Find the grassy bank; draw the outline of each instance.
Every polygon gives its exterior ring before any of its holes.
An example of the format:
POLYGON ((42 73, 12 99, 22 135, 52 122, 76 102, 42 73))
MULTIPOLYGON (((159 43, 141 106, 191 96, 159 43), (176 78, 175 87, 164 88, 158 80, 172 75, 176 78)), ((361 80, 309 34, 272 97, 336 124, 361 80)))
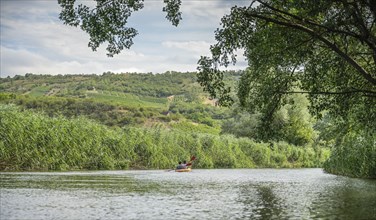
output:
POLYGON ((299 147, 280 142, 276 143, 258 143, 246 138, 237 138, 230 136, 189 132, 178 129, 152 129, 128 127, 123 129, 117 128, 110 128, 80 116, 71 120, 61 116, 52 118, 40 113, 29 110, 23 111, 12 105, 0 105, 0 170, 40 170, 123 169, 136 168, 159 169, 173 168, 179 160, 189 159, 194 154, 197 158, 194 165, 195 168, 240 168, 263 167, 320 167, 329 155, 329 151, 321 148, 299 147))

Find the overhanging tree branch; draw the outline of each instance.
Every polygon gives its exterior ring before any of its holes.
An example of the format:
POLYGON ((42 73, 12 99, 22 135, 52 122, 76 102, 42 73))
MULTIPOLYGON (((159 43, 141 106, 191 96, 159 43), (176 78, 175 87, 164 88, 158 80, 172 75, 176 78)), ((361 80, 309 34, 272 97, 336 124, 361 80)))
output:
MULTIPOLYGON (((354 16, 358 20, 361 25, 361 32, 363 32, 363 35, 357 34, 353 32, 342 30, 337 29, 320 24, 310 19, 301 17, 290 13, 279 9, 272 6, 263 1, 258 0, 257 2, 258 2, 273 11, 287 16, 291 18, 304 24, 312 25, 313 26, 324 29, 331 33, 335 33, 342 34, 353 37, 364 42, 376 53, 376 45, 374 36, 369 32, 363 20, 360 18, 359 13, 354 16)), ((357 7, 355 10, 359 10, 357 7)))
POLYGON ((248 10, 246 14, 246 16, 248 16, 252 18, 258 18, 265 21, 288 27, 305 32, 319 40, 325 44, 331 49, 335 52, 358 71, 362 76, 364 78, 373 85, 376 85, 376 78, 372 77, 372 75, 370 74, 352 58, 347 54, 344 52, 337 46, 324 37, 322 36, 314 30, 311 29, 300 24, 281 21, 273 18, 268 17, 255 13, 253 13, 248 10))
POLYGON ((372 97, 376 97, 376 91, 360 90, 351 90, 349 91, 341 91, 337 92, 327 91, 320 91, 316 92, 308 91, 279 91, 276 93, 283 94, 303 94, 320 95, 348 95, 353 94, 362 93, 365 95, 363 96, 372 97))

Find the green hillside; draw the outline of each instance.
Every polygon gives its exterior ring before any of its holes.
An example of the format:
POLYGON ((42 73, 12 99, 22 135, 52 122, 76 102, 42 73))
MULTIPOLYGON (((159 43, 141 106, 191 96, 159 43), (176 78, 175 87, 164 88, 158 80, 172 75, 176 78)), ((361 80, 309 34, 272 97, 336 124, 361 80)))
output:
POLYGON ((129 73, 121 74, 105 73, 101 76, 93 75, 78 75, 54 76, 29 74, 12 78, 2 79, 0 89, 3 95, 2 101, 6 103, 14 103, 26 109, 35 109, 43 111, 51 116, 62 115, 69 117, 83 115, 109 126, 116 126, 121 127, 126 125, 151 126, 162 123, 169 128, 172 121, 174 126, 179 122, 190 123, 208 130, 207 126, 211 127, 214 133, 219 133, 220 122, 216 119, 216 115, 220 115, 222 120, 229 111, 226 109, 213 106, 213 101, 209 100, 196 81, 195 73, 183 73, 171 72, 162 74, 135 74, 129 73), (14 94, 8 97, 4 94, 14 94))
MULTIPOLYGON (((196 81, 196 73, 169 72, 162 74, 138 74, 132 73, 116 74, 107 72, 101 75, 59 75, 55 76, 30 74, 0 79, 0 105, 1 109, 0 120, 1 137, 0 148, 0 170, 52 170, 97 169, 154 168, 172 168, 179 160, 195 155, 197 159, 195 168, 270 167, 321 167, 329 155, 330 139, 321 139, 320 130, 325 128, 326 123, 322 121, 320 129, 315 129, 316 121, 307 111, 307 102, 304 96, 294 95, 278 113, 276 118, 268 129, 269 135, 264 137, 265 129, 258 114, 250 114, 235 105, 231 108, 217 106, 215 100, 211 100, 196 81)), ((228 72, 226 76, 229 82, 235 83, 241 72, 228 72)))

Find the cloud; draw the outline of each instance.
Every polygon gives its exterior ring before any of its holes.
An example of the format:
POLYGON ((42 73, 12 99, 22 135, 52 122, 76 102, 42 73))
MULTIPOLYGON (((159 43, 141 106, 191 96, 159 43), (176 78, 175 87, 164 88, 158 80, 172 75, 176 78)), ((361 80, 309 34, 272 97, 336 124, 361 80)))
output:
MULTIPOLYGON (((214 43, 215 42, 211 43, 204 41, 167 41, 162 43, 162 45, 168 48, 173 48, 176 53, 177 49, 180 50, 177 54, 184 54, 185 51, 189 54, 185 54, 184 57, 188 57, 191 58, 186 60, 192 61, 197 63, 197 62, 201 56, 211 56, 210 50, 210 46, 214 44, 214 43), (192 59, 193 57, 194 61, 192 59)), ((226 69, 233 69, 231 70, 243 68, 241 69, 243 69, 247 67, 247 63, 244 57, 244 51, 243 49, 239 49, 234 52, 235 55, 237 59, 237 62, 235 66, 231 65, 226 69)), ((173 58, 178 61, 181 57, 177 56, 173 58)), ((185 61, 181 61, 179 62, 183 62, 185 61)), ((225 69, 227 68, 223 68, 221 69, 225 69)))
POLYGON ((168 48, 175 48, 187 51, 192 52, 192 55, 209 55, 210 51, 210 45, 213 44, 205 41, 181 41, 183 42, 175 41, 164 41, 166 42, 162 42, 162 45, 168 48))
POLYGON ((88 73, 95 72, 99 66, 101 65, 95 62, 80 63, 77 61, 58 61, 50 59, 47 57, 22 49, 13 49, 9 48, 1 47, 2 58, 1 59, 1 78, 7 75, 11 76, 18 75, 22 75, 26 73, 30 72, 38 74, 63 74, 84 73, 88 73))
MULTIPOLYGON (((164 1, 152 1, 146 0, 144 9, 133 14, 130 18, 128 24, 139 31, 130 50, 126 50, 112 58, 107 58, 105 49, 107 45, 102 45, 95 53, 88 46, 89 36, 80 29, 64 25, 58 18, 60 8, 56 1, 35 0, 31 1, 27 0, 7 1, 1 0, 0 49, 0 71, 1 77, 20 75, 30 72, 37 74, 51 74, 96 73, 100 74, 107 71, 120 72, 163 72, 171 70, 180 71, 196 71, 197 62, 201 55, 209 55, 210 45, 214 43, 214 30, 219 27, 219 21, 223 14, 230 12, 230 4, 234 1, 183 1, 181 9, 183 14, 183 20, 178 28, 173 26, 165 18, 166 14, 162 10, 164 1)), ((86 5, 91 1, 82 1, 86 5)))
MULTIPOLYGON (((138 72, 151 71, 147 68, 139 68, 140 64, 147 63, 152 63, 153 58, 147 57, 141 54, 138 54, 132 51, 128 51, 120 56, 115 58, 107 58, 107 57, 92 59, 81 59, 80 61, 73 59, 68 59, 64 61, 60 59, 55 59, 55 57, 50 57, 39 54, 40 53, 22 49, 14 49, 1 46, 1 77, 20 75, 30 72, 37 74, 50 74, 54 75, 59 74, 76 74, 87 73, 89 74, 94 73, 99 74, 106 71, 123 72, 129 71, 132 72, 138 72)), ((100 56, 100 53, 93 53, 94 55, 100 56)))
POLYGON ((231 13, 231 8, 236 5, 240 7, 243 6, 248 6, 250 3, 250 1, 220 0, 210 0, 208 1, 182 1, 182 6, 181 8, 183 20, 183 23, 185 19, 192 27, 197 28, 203 28, 201 27, 211 28, 213 31, 220 27, 221 19, 224 15, 231 13))

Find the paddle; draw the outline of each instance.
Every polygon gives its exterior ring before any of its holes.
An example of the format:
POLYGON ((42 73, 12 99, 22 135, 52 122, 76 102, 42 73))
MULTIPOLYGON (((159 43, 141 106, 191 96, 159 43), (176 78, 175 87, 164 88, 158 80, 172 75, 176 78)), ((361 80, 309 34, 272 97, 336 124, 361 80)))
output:
POLYGON ((192 156, 190 161, 185 165, 187 166, 191 166, 193 161, 197 158, 194 156, 192 156))

